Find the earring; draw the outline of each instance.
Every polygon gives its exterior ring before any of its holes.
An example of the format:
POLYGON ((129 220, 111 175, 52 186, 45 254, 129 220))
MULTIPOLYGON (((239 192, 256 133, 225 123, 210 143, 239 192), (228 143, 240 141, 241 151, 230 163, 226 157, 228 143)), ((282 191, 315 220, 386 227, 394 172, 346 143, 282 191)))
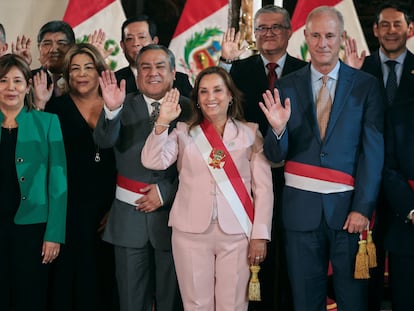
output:
POLYGON ((233 104, 233 100, 232 99, 229 103, 229 107, 230 106, 233 104))
POLYGON ((197 102, 196 106, 199 110, 200 108, 200 106, 197 102))

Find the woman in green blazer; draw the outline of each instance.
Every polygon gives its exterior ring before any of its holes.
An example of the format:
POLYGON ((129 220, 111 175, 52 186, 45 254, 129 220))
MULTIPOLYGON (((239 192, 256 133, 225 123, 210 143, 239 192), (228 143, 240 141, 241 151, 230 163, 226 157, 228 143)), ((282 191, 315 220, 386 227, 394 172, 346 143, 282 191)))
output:
POLYGON ((15 55, 8 54, 0 57, 0 121, 1 125, 0 140, 0 310, 37 310, 42 311, 46 310, 48 266, 59 254, 60 244, 64 242, 65 236, 67 193, 65 150, 58 118, 54 115, 31 109, 31 70, 23 59, 15 55))

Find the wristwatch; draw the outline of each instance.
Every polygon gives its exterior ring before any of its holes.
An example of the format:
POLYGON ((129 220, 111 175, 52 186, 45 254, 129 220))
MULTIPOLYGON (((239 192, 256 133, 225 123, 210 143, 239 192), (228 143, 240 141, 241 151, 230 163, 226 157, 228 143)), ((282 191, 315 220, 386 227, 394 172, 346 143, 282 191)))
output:
POLYGON ((227 64, 232 64, 233 60, 231 59, 227 59, 221 56, 220 56, 219 60, 227 64))

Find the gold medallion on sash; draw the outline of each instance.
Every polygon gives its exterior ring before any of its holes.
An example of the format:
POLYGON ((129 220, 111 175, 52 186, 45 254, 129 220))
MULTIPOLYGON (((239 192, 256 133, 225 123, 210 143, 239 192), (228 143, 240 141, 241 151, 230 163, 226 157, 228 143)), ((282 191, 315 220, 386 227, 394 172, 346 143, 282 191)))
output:
POLYGON ((223 167, 225 163, 225 159, 226 155, 224 151, 219 149, 213 148, 213 149, 210 154, 209 159, 209 165, 214 168, 217 169, 219 169, 223 167))

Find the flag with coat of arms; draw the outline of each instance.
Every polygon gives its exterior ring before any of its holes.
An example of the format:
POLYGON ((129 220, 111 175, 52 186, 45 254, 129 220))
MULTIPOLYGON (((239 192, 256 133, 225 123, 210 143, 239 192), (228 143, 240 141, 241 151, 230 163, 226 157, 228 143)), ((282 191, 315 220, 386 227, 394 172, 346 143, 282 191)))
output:
POLYGON ((221 39, 228 26, 229 4, 229 0, 222 0, 206 1, 200 6, 200 0, 187 0, 169 46, 169 48, 174 54, 176 58, 176 70, 188 74, 192 83, 199 71, 207 67, 217 64, 221 49, 221 39))
POLYGON ((73 28, 77 42, 87 42, 88 35, 92 33, 96 30, 102 29, 106 34, 105 45, 105 49, 108 50, 112 49, 113 51, 106 60, 109 66, 113 70, 115 70, 125 66, 128 64, 119 46, 119 42, 121 38, 121 28, 122 24, 125 19, 125 15, 121 4, 119 0, 90 0, 86 1, 82 0, 69 0, 63 19, 66 22, 73 28))
MULTIPOLYGON (((345 29, 348 37, 350 37, 356 40, 359 53, 364 49, 369 55, 369 50, 353 3, 352 0, 298 0, 291 21, 293 34, 289 41, 289 44, 287 49, 288 53, 300 59, 308 61, 310 58, 307 45, 305 41, 304 32, 307 15, 315 8, 324 5, 334 7, 341 12, 344 18, 345 29)), ((341 53, 341 57, 342 59, 345 53, 341 53)))

